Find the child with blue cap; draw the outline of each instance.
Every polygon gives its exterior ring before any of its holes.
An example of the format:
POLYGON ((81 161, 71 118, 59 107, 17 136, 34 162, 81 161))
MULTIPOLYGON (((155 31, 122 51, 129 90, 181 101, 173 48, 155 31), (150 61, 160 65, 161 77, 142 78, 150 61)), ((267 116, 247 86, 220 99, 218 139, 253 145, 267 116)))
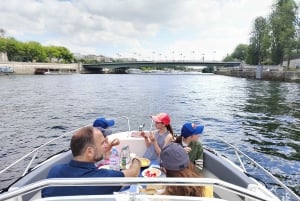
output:
POLYGON ((190 161, 195 165, 199 172, 203 169, 203 149, 202 145, 199 141, 199 136, 203 133, 204 127, 204 126, 195 124, 190 122, 186 122, 182 127, 180 136, 176 138, 175 142, 178 143, 185 149, 189 156, 190 161))

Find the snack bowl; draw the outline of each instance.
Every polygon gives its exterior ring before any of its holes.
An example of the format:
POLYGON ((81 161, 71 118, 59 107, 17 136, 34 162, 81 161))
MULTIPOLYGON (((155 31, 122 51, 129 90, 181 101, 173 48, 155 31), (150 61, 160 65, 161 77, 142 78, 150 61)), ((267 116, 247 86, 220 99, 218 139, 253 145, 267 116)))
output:
POLYGON ((154 177, 159 177, 161 175, 161 171, 159 169, 150 167, 150 168, 145 169, 142 173, 142 176, 145 177, 151 177, 149 178, 154 177))
POLYGON ((143 168, 148 167, 150 164, 150 160, 146 158, 138 158, 140 161, 142 169, 143 168))

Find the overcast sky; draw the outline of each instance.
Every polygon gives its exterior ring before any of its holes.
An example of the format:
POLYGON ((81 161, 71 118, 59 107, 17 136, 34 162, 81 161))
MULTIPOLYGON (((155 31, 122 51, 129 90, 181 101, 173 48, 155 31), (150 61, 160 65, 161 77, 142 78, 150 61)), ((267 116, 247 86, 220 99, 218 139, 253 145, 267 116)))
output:
POLYGON ((204 56, 205 60, 221 60, 228 54, 232 53, 235 47, 240 43, 248 44, 254 20, 260 16, 267 17, 271 12, 274 0, 0 0, 0 27, 6 31, 6 36, 13 37, 21 42, 36 41, 45 46, 50 45, 64 46, 74 53, 103 55, 113 57, 134 57, 140 59, 200 59, 204 56))

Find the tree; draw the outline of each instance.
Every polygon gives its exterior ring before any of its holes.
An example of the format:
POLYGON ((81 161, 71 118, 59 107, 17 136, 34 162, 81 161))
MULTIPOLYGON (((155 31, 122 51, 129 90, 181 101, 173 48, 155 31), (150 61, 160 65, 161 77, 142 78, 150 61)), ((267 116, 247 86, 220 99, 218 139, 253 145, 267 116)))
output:
POLYGON ((13 38, 7 38, 6 41, 6 50, 7 56, 10 61, 15 61, 15 59, 19 56, 19 52, 22 46, 22 44, 18 41, 13 38))
POLYGON ((57 49, 59 52, 58 60, 59 59, 61 59, 65 62, 72 62, 74 60, 74 56, 73 55, 67 48, 63 47, 57 47, 57 49))
POLYGON ((8 41, 4 38, 1 38, 0 36, 0 52, 6 52, 7 42, 8 41))
POLYGON ((38 42, 30 41, 25 44, 25 50, 26 54, 31 61, 45 62, 47 56, 45 51, 43 47, 38 42))
POLYGON ((45 49, 46 54, 47 54, 48 59, 49 63, 50 61, 51 63, 54 58, 58 59, 60 57, 60 53, 59 49, 55 46, 46 46, 45 49))
POLYGON ((272 40, 271 41, 271 57, 273 61, 277 64, 282 64, 284 59, 288 60, 287 65, 287 69, 289 66, 291 57, 293 51, 296 47, 297 28, 299 27, 299 23, 297 13, 298 8, 294 0, 278 0, 274 5, 273 11, 270 16, 270 24, 272 40))
POLYGON ((247 56, 246 60, 248 64, 256 65, 261 64, 266 58, 268 49, 270 45, 270 38, 268 34, 268 24, 266 19, 262 17, 259 17, 255 19, 253 30, 251 33, 250 42, 250 44, 247 50, 247 56))
POLYGON ((235 48, 234 52, 231 55, 231 57, 236 59, 240 61, 244 61, 246 57, 248 46, 247 44, 240 44, 235 48))
POLYGON ((230 55, 226 54, 228 55, 223 59, 223 62, 227 62, 234 61, 234 58, 230 55))

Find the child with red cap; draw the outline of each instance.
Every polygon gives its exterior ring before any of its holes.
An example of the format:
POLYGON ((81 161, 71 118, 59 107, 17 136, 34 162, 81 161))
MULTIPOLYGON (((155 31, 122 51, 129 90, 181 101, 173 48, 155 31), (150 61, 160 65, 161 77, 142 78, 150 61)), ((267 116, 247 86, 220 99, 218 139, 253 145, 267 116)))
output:
POLYGON ((159 156, 161 151, 163 147, 172 141, 174 135, 173 130, 170 124, 171 120, 169 115, 166 113, 160 113, 154 116, 151 116, 152 120, 155 122, 155 126, 157 130, 153 133, 151 131, 149 135, 147 135, 143 132, 140 134, 144 137, 146 146, 147 146, 147 149, 143 157, 147 158, 151 160, 157 160, 159 163, 159 156))

